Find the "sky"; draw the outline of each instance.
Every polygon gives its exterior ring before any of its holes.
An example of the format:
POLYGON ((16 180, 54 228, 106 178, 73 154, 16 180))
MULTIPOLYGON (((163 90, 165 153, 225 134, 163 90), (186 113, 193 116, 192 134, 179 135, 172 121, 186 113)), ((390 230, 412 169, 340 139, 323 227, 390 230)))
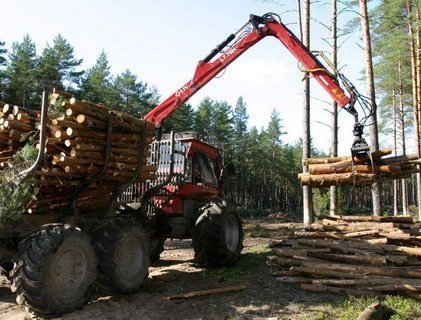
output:
MULTIPOLYGON (((262 15, 267 12, 274 12, 280 15, 283 22, 298 35, 296 0, 273 1, 239 0, 156 0, 152 1, 142 0, 74 0, 70 1, 58 0, 0 0, 2 16, 2 26, 0 30, 0 41, 5 41, 8 49, 14 41, 21 41, 25 34, 29 34, 37 47, 37 53, 41 54, 42 48, 58 34, 62 34, 75 49, 75 57, 84 59, 83 68, 91 67, 103 49, 107 54, 113 75, 128 69, 137 74, 140 80, 158 89, 162 101, 191 79, 198 61, 202 59, 218 44, 247 21, 250 14, 262 15)), ((213 99, 226 101, 234 107, 239 95, 246 101, 249 117, 249 126, 265 127, 270 118, 270 113, 274 108, 279 112, 286 134, 282 138, 285 143, 295 143, 302 135, 302 75, 294 58, 276 38, 262 40, 226 69, 220 77, 213 80, 191 98, 189 102, 195 107, 204 97, 209 96, 213 99)), ((330 98, 313 79, 311 95, 311 131, 313 144, 317 148, 329 153, 330 139, 330 98)), ((340 47, 339 60, 340 71, 352 81, 362 94, 366 85, 360 80, 363 67, 363 50, 357 45, 359 36, 355 35, 347 39, 340 47)), ((327 41, 331 32, 320 24, 330 24, 331 5, 312 5, 312 15, 317 18, 312 21, 311 46, 313 50, 330 51, 327 41)), ((348 155, 352 142, 353 117, 343 110, 339 113, 339 154, 348 155)), ((352 14, 339 16, 343 23, 351 18, 352 14)))

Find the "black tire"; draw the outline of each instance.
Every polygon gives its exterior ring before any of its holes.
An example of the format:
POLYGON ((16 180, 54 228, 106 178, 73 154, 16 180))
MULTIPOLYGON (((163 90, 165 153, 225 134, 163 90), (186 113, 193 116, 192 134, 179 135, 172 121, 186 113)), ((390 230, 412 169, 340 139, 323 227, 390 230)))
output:
POLYGON ((148 275, 148 269, 150 265, 149 252, 149 239, 142 227, 130 219, 116 218, 104 224, 93 231, 94 246, 97 254, 98 262, 98 276, 97 281, 99 285, 104 291, 114 293, 120 294, 138 291, 141 286, 148 275))
POLYGON ((151 264, 153 264, 159 261, 160 257, 160 255, 164 250, 164 245, 165 239, 157 239, 151 238, 150 241, 149 253, 151 264))
POLYGON ((26 306, 39 315, 56 316, 79 309, 89 300, 94 288, 97 268, 95 253, 89 237, 79 229, 73 226, 65 224, 51 224, 44 227, 27 238, 20 244, 18 252, 13 260, 14 267, 9 276, 13 279, 12 291, 17 293, 16 303, 26 306))
POLYGON ((199 210, 199 215, 195 225, 192 231, 193 245, 195 253, 195 261, 202 266, 221 266, 234 264, 239 259, 241 251, 243 248, 243 233, 242 224, 238 212, 233 206, 228 205, 226 201, 219 198, 216 198, 210 202, 199 210))

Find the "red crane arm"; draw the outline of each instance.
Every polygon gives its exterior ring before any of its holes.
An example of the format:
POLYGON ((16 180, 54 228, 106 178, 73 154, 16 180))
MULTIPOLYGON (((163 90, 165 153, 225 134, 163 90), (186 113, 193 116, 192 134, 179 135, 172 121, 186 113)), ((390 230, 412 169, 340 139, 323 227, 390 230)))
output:
MULTIPOLYGON (((164 120, 170 116, 179 107, 230 64, 255 44, 267 36, 273 36, 280 40, 283 44, 294 56, 302 66, 304 70, 310 73, 341 107, 346 107, 352 103, 352 97, 347 96, 334 77, 297 37, 283 24, 271 16, 264 18, 251 15, 250 21, 241 28, 236 34, 232 34, 218 46, 203 60, 199 62, 192 79, 146 115, 145 119, 154 123, 157 128, 161 127, 164 120), (254 29, 231 46, 227 46, 235 37, 247 24, 252 22, 254 29), (222 51, 224 47, 228 48, 215 59, 211 60, 222 51)), ((352 105, 349 111, 353 113, 352 105)))

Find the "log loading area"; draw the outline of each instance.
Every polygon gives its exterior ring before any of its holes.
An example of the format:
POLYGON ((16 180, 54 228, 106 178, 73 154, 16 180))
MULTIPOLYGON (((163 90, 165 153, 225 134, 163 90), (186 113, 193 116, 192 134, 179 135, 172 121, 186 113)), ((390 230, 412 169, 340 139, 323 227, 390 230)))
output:
MULTIPOLYGON (((273 273, 279 283, 299 284, 304 291, 374 296, 390 294, 403 294, 417 299, 421 299, 421 240, 420 223, 408 216, 377 217, 361 216, 320 216, 318 222, 302 228, 298 226, 292 233, 270 243, 275 255, 268 258, 268 264, 277 270, 273 273)), ((110 109, 102 105, 78 100, 66 93, 56 90, 49 96, 50 112, 47 118, 44 163, 32 174, 29 196, 17 205, 25 210, 22 216, 23 221, 29 217, 43 217, 42 221, 46 220, 44 214, 68 206, 72 198, 82 208, 105 208, 116 185, 130 180, 140 163, 141 168, 134 182, 154 179, 154 168, 147 166, 147 152, 141 152, 142 143, 150 144, 153 139, 153 124, 113 111, 110 121, 110 109), (76 200, 72 197, 76 188, 81 186, 89 177, 92 181, 79 192, 76 200), (112 131, 113 135, 107 135, 107 129, 112 131), (101 176, 97 181, 91 178, 101 176)), ((298 177, 302 184, 314 187, 325 187, 343 185, 359 185, 388 180, 405 178, 419 171, 417 165, 421 162, 416 155, 390 156, 392 150, 384 149, 364 158, 339 157, 303 159, 303 164, 310 169, 298 177)), ((3 103, 1 107, 0 128, 0 169, 6 175, 14 169, 17 161, 15 157, 24 146, 33 145, 39 151, 40 145, 36 143, 40 126, 41 113, 28 109, 3 103)))

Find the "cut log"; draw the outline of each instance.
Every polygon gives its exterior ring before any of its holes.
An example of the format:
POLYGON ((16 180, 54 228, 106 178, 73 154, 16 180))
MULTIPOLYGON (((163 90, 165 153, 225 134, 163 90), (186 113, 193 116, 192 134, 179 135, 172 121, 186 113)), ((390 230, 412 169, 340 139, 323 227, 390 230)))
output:
POLYGON ((378 176, 375 174, 357 173, 353 172, 351 173, 329 174, 313 175, 306 173, 299 174, 299 179, 302 185, 310 185, 312 186, 323 187, 339 185, 352 185, 369 184, 375 182, 378 176))
POLYGON ((326 286, 318 284, 301 284, 301 289, 306 291, 320 293, 328 293, 341 294, 359 296, 372 296, 377 297, 382 295, 373 291, 340 287, 326 286))
POLYGON ((363 255, 354 255, 338 254, 326 253, 312 252, 308 252, 308 256, 326 260, 335 261, 341 261, 345 262, 358 263, 370 265, 386 265, 387 261, 385 256, 371 254, 363 255))
POLYGON ((188 299, 190 298, 206 296, 210 295, 221 294, 236 292, 242 291, 246 289, 246 286, 242 285, 243 286, 237 286, 221 288, 203 290, 199 291, 195 291, 181 294, 174 295, 165 297, 164 300, 184 299, 188 299))

